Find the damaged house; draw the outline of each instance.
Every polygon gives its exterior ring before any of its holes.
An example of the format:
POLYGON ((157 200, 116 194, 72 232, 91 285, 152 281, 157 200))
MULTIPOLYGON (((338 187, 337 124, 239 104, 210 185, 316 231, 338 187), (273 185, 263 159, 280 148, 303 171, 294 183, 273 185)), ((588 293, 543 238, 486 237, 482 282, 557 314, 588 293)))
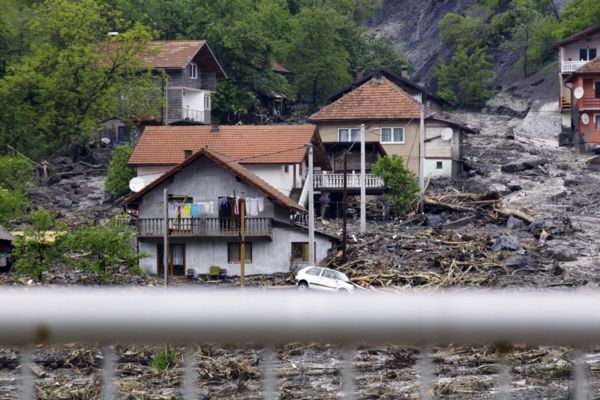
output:
MULTIPOLYGON (((163 274, 163 214, 167 206, 169 235, 168 272, 173 275, 207 274, 213 266, 226 270, 228 275, 240 275, 240 259, 245 256, 246 274, 265 274, 290 271, 293 267, 308 263, 308 230, 291 222, 296 216, 305 214, 304 208, 253 172, 230 157, 209 148, 202 148, 187 157, 125 201, 127 209, 133 214, 137 214, 138 246, 139 251, 148 253, 151 257, 140 260, 142 268, 149 273, 163 274), (246 237, 245 254, 241 254, 242 228, 246 237), (168 203, 164 204, 164 188, 169 192, 168 203)), ((317 263, 324 259, 337 242, 335 237, 315 232, 315 255, 317 263)))
MULTIPOLYGON (((164 72, 165 79, 161 81, 164 104, 161 115, 153 116, 134 116, 142 127, 149 125, 199 125, 211 123, 212 97, 217 87, 217 81, 227 77, 225 72, 207 43, 203 40, 188 40, 184 41, 175 40, 171 41, 149 41, 147 53, 140 55, 144 64, 149 66, 154 70, 164 72)), ((113 143, 130 143, 135 139, 138 127, 118 119, 105 120, 103 129, 99 132, 101 137, 109 138, 113 143)))
POLYGON ((454 177, 462 173, 461 150, 465 133, 476 133, 473 129, 445 118, 441 115, 443 107, 449 104, 434 94, 403 77, 385 70, 381 70, 364 77, 331 97, 328 104, 308 118, 309 122, 317 124, 320 135, 326 146, 331 143, 344 143, 351 145, 359 141, 361 123, 366 125, 366 142, 379 142, 388 155, 397 155, 406 160, 407 167, 415 173, 419 174, 419 138, 421 106, 424 105, 425 135, 425 162, 424 169, 426 177, 454 177))

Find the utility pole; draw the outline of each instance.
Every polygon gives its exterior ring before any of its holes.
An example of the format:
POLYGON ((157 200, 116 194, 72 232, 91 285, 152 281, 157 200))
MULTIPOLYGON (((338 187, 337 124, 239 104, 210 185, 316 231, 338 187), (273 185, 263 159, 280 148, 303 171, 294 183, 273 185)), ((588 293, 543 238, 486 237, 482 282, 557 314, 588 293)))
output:
POLYGON ((365 129, 365 124, 361 124, 360 131, 361 152, 360 157, 361 166, 360 187, 360 233, 366 233, 366 171, 365 148, 365 138, 366 134, 365 129))
POLYGON ((425 180, 424 174, 425 166, 425 126, 424 109, 424 105, 423 100, 424 94, 422 94, 421 101, 420 112, 419 147, 419 209, 422 214, 424 211, 424 202, 425 180))
POLYGON ((308 195, 309 205, 308 215, 309 221, 308 220, 309 234, 309 263, 316 264, 315 253, 315 240, 314 233, 315 227, 314 200, 314 180, 313 151, 313 146, 311 142, 308 146, 308 169, 309 167, 308 175, 308 179, 309 191, 308 195))
POLYGON ((245 255, 246 251, 245 236, 245 217, 246 213, 245 206, 245 197, 244 192, 241 193, 240 212, 241 221, 240 228, 241 241, 240 246, 240 285, 242 289, 245 285, 245 255))
POLYGON ((163 254, 163 260, 164 280, 164 284, 165 290, 168 286, 168 233, 169 229, 168 224, 168 190, 166 187, 164 190, 163 203, 164 207, 163 213, 164 217, 163 222, 163 232, 164 236, 163 241, 164 241, 163 254))
POLYGON ((343 166, 344 170, 343 181, 343 216, 342 251, 342 256, 343 262, 346 262, 347 256, 347 240, 346 242, 347 234, 347 152, 345 152, 343 156, 343 166))

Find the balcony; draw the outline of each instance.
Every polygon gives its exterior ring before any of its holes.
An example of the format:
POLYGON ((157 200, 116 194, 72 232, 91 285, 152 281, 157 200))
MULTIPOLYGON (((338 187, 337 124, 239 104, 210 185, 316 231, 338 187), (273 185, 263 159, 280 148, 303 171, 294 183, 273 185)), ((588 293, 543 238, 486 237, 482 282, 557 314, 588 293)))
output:
MULTIPOLYGON (((241 225, 239 219, 223 218, 169 218, 169 236, 174 237, 232 237, 239 238, 241 231, 241 225)), ((246 218, 245 233, 247 237, 264 237, 271 238, 272 234, 272 222, 271 218, 246 218)), ((137 220, 137 227, 138 237, 163 237, 163 218, 141 218, 137 220)))
POLYGON ((205 122, 205 114, 206 114, 205 110, 196 110, 185 107, 182 111, 182 119, 188 121, 198 122, 203 123, 205 122))
MULTIPOLYGON (((323 173, 314 175, 314 189, 343 189, 344 183, 344 173, 323 173)), ((366 189, 383 189, 384 183, 382 178, 373 174, 366 174, 365 179, 366 189)), ((352 173, 347 173, 347 189, 356 189, 360 188, 360 174, 352 173)))
POLYGON ((570 73, 574 72, 587 63, 589 62, 587 61, 562 61, 561 66, 561 72, 564 73, 570 73))

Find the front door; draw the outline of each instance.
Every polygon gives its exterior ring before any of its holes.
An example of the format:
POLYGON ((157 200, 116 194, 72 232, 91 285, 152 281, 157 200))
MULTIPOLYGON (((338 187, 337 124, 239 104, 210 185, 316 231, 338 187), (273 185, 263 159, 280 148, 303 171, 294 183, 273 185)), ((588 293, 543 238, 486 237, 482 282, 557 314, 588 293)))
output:
MULTIPOLYGON (((169 275, 181 276, 185 275, 186 266, 185 257, 185 244, 170 244, 168 257, 169 275)), ((163 253, 164 246, 160 242, 157 246, 157 267, 158 275, 160 276, 164 275, 164 267, 163 263, 164 257, 164 251, 163 253)))

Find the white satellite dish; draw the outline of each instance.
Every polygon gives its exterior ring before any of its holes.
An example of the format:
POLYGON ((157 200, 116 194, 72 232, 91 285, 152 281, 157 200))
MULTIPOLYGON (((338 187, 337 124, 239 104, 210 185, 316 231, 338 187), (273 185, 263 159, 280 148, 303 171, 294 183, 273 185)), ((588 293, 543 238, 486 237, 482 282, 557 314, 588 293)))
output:
POLYGON ((146 185, 146 182, 141 178, 139 177, 135 177, 131 179, 129 183, 129 187, 132 192, 138 192, 142 190, 146 185))
POLYGON ((587 113, 583 113, 581 116, 581 120, 584 125, 588 125, 590 121, 589 115, 587 113))
POLYGON ((584 89, 581 87, 577 87, 574 91, 574 95, 576 99, 581 99, 584 95, 584 89))
POLYGON ((444 128, 441 132, 441 139, 445 141, 449 141, 452 139, 453 135, 453 130, 450 128, 444 128))

